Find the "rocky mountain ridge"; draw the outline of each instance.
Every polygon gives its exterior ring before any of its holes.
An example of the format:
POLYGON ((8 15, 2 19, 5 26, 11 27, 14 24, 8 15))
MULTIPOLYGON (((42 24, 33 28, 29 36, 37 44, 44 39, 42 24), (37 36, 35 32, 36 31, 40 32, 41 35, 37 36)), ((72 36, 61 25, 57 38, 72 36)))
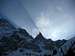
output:
POLYGON ((41 33, 38 34, 35 39, 30 35, 29 34, 25 29, 19 28, 14 27, 10 22, 5 19, 0 19, 0 56, 72 56, 70 55, 75 56, 75 37, 72 38, 68 40, 61 40, 53 41, 50 39, 45 39, 41 33))

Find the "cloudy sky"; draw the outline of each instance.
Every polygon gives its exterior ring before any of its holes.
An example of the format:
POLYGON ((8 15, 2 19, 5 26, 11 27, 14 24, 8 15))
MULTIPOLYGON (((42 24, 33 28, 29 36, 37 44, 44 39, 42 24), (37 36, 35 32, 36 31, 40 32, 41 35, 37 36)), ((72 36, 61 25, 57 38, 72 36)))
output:
POLYGON ((73 36, 75 35, 75 0, 0 0, 0 13, 5 16, 6 16, 17 25, 27 30, 31 35, 35 37, 39 32, 40 31, 47 39, 50 38, 53 40, 64 39, 69 39, 73 36))

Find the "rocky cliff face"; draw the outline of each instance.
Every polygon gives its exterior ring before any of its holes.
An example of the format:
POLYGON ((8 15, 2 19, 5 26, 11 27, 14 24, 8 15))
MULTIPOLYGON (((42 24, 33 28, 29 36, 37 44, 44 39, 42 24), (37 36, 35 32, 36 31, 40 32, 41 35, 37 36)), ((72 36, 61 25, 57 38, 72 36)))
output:
POLYGON ((5 19, 0 19, 0 38, 1 36, 0 41, 0 56, 75 56, 75 37, 74 37, 71 39, 67 40, 63 40, 53 41, 50 39, 45 39, 41 33, 38 34, 34 40, 33 37, 30 35, 29 34, 25 29, 19 28, 15 28, 10 22, 5 19))

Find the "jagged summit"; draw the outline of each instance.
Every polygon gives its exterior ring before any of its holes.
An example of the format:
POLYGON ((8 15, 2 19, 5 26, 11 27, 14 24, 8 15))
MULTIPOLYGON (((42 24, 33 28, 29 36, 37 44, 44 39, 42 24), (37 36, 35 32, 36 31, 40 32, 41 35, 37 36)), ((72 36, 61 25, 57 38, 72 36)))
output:
POLYGON ((17 28, 17 30, 15 34, 22 38, 24 38, 29 41, 33 39, 33 38, 26 30, 21 28, 17 28))
POLYGON ((38 40, 44 41, 42 40, 46 40, 40 31, 39 34, 36 36, 35 40, 39 41, 38 40))
POLYGON ((20 34, 24 34, 26 36, 30 35, 29 34, 25 29, 19 28, 18 29, 18 30, 20 34))

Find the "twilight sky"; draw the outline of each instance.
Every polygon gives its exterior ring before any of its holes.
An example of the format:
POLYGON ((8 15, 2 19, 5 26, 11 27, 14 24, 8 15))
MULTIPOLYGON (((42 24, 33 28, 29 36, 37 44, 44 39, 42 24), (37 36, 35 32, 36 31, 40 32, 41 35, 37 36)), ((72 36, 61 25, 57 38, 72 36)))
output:
POLYGON ((13 22, 17 25, 27 30, 31 35, 35 37, 39 32, 40 31, 47 39, 50 38, 53 40, 64 39, 69 39, 73 36, 75 35, 75 0, 0 0, 0 13, 5 16, 6 16, 13 22))

